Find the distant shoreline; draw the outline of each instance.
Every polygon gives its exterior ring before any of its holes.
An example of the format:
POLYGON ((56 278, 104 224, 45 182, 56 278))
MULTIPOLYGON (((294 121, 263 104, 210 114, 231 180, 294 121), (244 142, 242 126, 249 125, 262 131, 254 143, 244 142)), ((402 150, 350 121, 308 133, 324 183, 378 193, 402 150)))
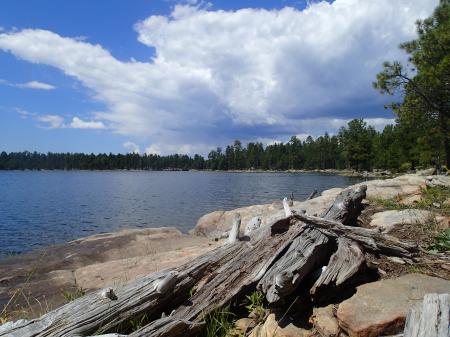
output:
POLYGON ((14 169, 10 170, 6 169, 0 169, 0 172, 206 172, 229 173, 317 173, 330 174, 351 177, 378 178, 387 178, 395 176, 399 174, 388 171, 376 171, 372 172, 364 171, 357 171, 345 169, 344 170, 332 169, 314 169, 310 170, 300 169, 276 170, 251 169, 239 170, 231 170, 189 169, 185 170, 181 169, 163 169, 159 170, 149 169, 14 169))

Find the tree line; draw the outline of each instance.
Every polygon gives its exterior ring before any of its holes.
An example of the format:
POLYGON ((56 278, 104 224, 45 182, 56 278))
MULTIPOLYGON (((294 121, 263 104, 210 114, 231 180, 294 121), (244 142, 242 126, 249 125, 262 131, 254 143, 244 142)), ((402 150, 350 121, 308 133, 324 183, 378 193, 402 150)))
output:
POLYGON ((42 153, 25 151, 23 152, 0 153, 0 170, 152 170, 175 169, 179 170, 188 169, 204 169, 205 165, 205 161, 202 156, 196 155, 194 157, 178 154, 166 156, 161 156, 154 154, 148 154, 141 155, 136 153, 120 154, 107 154, 103 153, 99 154, 69 153, 42 153))
POLYGON ((219 147, 211 151, 206 158, 200 155, 191 156, 178 154, 165 156, 146 154, 141 155, 136 153, 120 154, 47 153, 27 152, 1 152, 0 157, 0 170, 31 170, 35 169, 60 170, 187 170, 191 169, 202 170, 278 170, 351 169, 358 170, 387 169, 395 171, 406 171, 413 168, 424 167, 436 164, 440 154, 433 145, 424 141, 420 135, 423 131, 420 127, 408 126, 398 122, 394 125, 387 125, 381 133, 361 119, 353 119, 346 127, 342 127, 337 135, 325 134, 315 139, 310 136, 303 141, 294 135, 286 144, 281 142, 266 146, 259 142, 251 142, 243 146, 239 139, 224 148, 219 147))
POLYGON ((254 169, 273 170, 302 169, 351 169, 358 170, 387 169, 395 171, 405 171, 416 168, 442 165, 450 167, 450 0, 441 0, 431 17, 417 22, 417 30, 418 38, 401 44, 400 48, 408 54, 408 61, 404 64, 397 61, 385 62, 382 70, 377 76, 373 86, 381 93, 400 97, 399 101, 392 102, 388 106, 397 116, 395 124, 386 126, 380 133, 360 119, 353 119, 335 135, 325 134, 315 139, 309 137, 305 140, 301 140, 294 136, 287 142, 265 146, 259 142, 251 142, 243 146, 241 141, 237 140, 224 148, 218 148, 210 152, 207 158, 201 156, 173 155, 168 156, 128 154, 36 153, 26 152, 0 153, 0 170, 23 169, 94 169, 99 170, 118 169, 157 170, 167 169, 232 170, 254 169))

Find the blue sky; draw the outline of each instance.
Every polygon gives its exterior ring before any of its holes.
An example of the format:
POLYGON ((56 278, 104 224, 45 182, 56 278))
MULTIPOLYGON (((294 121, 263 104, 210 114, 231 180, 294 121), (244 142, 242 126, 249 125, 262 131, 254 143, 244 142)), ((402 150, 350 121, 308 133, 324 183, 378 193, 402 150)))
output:
POLYGON ((286 141, 290 135, 319 135, 326 131, 334 133, 351 118, 363 118, 379 129, 392 121, 393 115, 382 107, 386 100, 371 88, 371 83, 383 60, 404 59, 404 55, 397 49, 399 43, 415 37, 414 21, 430 14, 437 1, 421 0, 337 0, 333 2, 303 1, 219 1, 96 0, 58 1, 1 0, 0 5, 0 150, 13 151, 96 152, 207 153, 212 147, 229 143, 238 138, 245 142, 258 140, 267 144, 277 141, 286 141))

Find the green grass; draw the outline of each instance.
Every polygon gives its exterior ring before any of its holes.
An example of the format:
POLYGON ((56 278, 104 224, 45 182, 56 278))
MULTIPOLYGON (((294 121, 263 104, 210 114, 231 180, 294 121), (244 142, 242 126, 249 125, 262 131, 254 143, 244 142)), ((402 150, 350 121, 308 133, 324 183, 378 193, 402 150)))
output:
POLYGON ((394 198, 392 199, 374 198, 370 198, 369 200, 370 202, 382 207, 385 209, 390 210, 399 210, 411 208, 411 206, 410 205, 406 205, 400 204, 398 199, 394 198))
POLYGON ((79 287, 77 286, 74 291, 65 291, 64 290, 63 295, 67 302, 71 302, 85 295, 86 293, 86 291, 81 287, 79 287))
POLYGON ((450 188, 440 187, 434 187, 432 188, 422 189, 422 200, 417 203, 417 207, 426 209, 436 207, 432 204, 439 204, 441 207, 437 209, 445 211, 450 211, 450 205, 445 204, 445 202, 450 196, 450 188))
POLYGON ((0 325, 7 323, 9 321, 9 317, 8 317, 7 313, 3 313, 0 317, 0 325))
POLYGON ((409 273, 420 273, 421 271, 421 270, 418 266, 414 265, 408 265, 407 268, 409 273))
POLYGON ((189 294, 189 298, 192 298, 196 292, 196 288, 195 287, 191 287, 193 288, 190 288, 188 294, 189 294))
POLYGON ((413 209, 435 210, 441 213, 450 214, 450 205, 444 203, 450 196, 450 188, 440 187, 433 187, 421 189, 422 199, 416 203, 409 205, 404 205, 400 203, 400 198, 385 199, 379 198, 374 198, 369 200, 369 201, 386 209, 391 210, 413 209), (437 203, 441 207, 435 207, 437 203))
MULTIPOLYGON (((36 272, 36 268, 32 268, 34 269, 28 271, 26 278, 22 285, 14 290, 11 296, 8 301, 3 307, 2 311, 0 313, 0 324, 3 324, 9 321, 11 317, 17 319, 19 313, 24 318, 28 318, 29 314, 34 315, 35 313, 31 304, 34 301, 36 301, 40 307, 39 315, 44 314, 51 310, 51 305, 48 304, 44 297, 45 303, 44 301, 45 306, 36 298, 31 297, 25 290, 36 272), (10 309, 15 307, 17 302, 21 296, 25 301, 29 308, 14 309, 10 309)), ((44 251, 40 255, 37 264, 39 264, 46 256, 48 252, 44 251)))
POLYGON ((217 309, 208 314, 205 320, 206 321, 205 328, 205 337, 227 337, 230 333, 234 327, 234 319, 235 315, 230 311, 230 307, 229 305, 222 308, 217 309))
POLYGON ((448 228, 437 235, 435 236, 434 241, 429 247, 430 250, 440 252, 450 252, 450 228, 448 228))
POLYGON ((145 324, 146 326, 147 318, 147 314, 144 314, 140 316, 132 319, 129 321, 131 328, 131 332, 134 332, 138 330, 144 326, 145 324))

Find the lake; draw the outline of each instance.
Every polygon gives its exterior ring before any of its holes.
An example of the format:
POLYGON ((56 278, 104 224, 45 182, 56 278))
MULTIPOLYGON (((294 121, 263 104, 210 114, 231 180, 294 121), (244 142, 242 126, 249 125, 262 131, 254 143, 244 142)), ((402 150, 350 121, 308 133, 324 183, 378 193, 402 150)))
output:
POLYGON ((186 232, 194 226, 199 218, 206 213, 220 209, 227 210, 248 205, 268 203, 279 200, 293 192, 296 200, 303 200, 316 188, 319 192, 334 187, 342 187, 357 183, 360 179, 333 175, 314 173, 237 173, 213 172, 98 171, 0 171, 0 258, 56 243, 60 243, 95 234, 114 231, 125 228, 135 228, 172 226, 186 232))

